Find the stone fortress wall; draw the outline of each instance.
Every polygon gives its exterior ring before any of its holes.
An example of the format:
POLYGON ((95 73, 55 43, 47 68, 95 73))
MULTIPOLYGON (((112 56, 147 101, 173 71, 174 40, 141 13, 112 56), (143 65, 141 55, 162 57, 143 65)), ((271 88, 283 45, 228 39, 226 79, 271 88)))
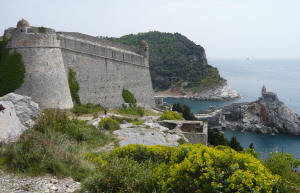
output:
POLYGON ((78 33, 64 32, 57 32, 48 28, 43 28, 44 32, 40 34, 40 29, 36 27, 30 27, 27 21, 22 20, 18 22, 17 28, 10 28, 4 32, 10 39, 7 47, 14 49, 21 54, 26 69, 25 80, 23 84, 15 93, 30 96, 35 101, 40 104, 41 108, 54 108, 69 109, 73 107, 73 103, 71 97, 67 80, 69 68, 76 72, 76 79, 80 86, 79 95, 82 103, 100 104, 106 107, 117 107, 124 103, 122 96, 123 87, 129 90, 137 97, 137 102, 146 105, 153 106, 154 102, 152 86, 149 69, 148 46, 144 43, 138 48, 128 46, 104 40, 91 36, 78 33))

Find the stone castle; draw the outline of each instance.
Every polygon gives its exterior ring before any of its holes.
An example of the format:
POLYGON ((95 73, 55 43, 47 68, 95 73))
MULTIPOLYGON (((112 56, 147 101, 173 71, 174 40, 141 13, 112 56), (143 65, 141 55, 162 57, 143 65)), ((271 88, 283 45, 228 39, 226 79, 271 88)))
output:
POLYGON ((5 31, 4 35, 9 38, 8 47, 15 50, 22 55, 22 59, 26 69, 25 80, 21 87, 15 91, 19 94, 29 96, 43 108, 50 108, 71 109, 73 105, 68 83, 68 73, 70 68, 76 72, 76 79, 80 86, 79 95, 81 103, 101 104, 106 107, 117 107, 124 103, 122 96, 122 92, 123 88, 127 89, 135 95, 137 102, 145 105, 154 106, 153 92, 149 68, 149 48, 146 42, 142 41, 139 47, 133 47, 101 39, 96 37, 74 32, 58 32, 49 28, 30 26, 26 20, 22 19, 17 24, 17 28, 10 28, 5 31))

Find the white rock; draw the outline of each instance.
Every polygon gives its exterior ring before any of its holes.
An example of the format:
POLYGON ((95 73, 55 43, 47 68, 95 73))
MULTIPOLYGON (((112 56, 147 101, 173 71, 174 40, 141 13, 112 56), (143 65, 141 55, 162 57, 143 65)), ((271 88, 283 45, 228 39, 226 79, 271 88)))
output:
POLYGON ((100 122, 102 118, 98 118, 91 120, 87 122, 88 125, 92 125, 96 127, 98 127, 99 123, 100 122))
POLYGON ((29 120, 34 119, 37 117, 39 110, 39 105, 31 100, 31 97, 25 96, 20 95, 12 93, 10 93, 2 97, 0 97, 0 102, 3 101, 9 101, 13 103, 16 113, 17 116, 21 122, 23 124, 29 120))
POLYGON ((0 105, 1 103, 6 109, 0 112, 0 141, 7 142, 9 142, 17 140, 22 133, 24 131, 27 129, 20 121, 16 114, 15 108, 12 102, 8 101, 0 101, 0 105))
POLYGON ((165 130, 165 128, 154 123, 146 123, 139 127, 136 126, 130 123, 128 124, 121 124, 121 129, 119 130, 114 131, 113 134, 117 135, 120 140, 119 144, 121 147, 125 146, 129 144, 133 144, 154 145, 165 145, 174 146, 178 145, 177 139, 181 137, 176 134, 167 134, 161 130, 165 130), (149 126, 146 129, 145 126, 149 126), (160 127, 162 128, 164 129, 160 129, 160 127))

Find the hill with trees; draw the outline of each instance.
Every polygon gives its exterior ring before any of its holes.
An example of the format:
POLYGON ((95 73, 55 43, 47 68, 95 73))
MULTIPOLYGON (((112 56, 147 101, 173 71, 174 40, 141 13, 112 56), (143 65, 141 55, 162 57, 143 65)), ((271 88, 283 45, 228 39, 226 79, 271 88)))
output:
POLYGON ((143 39, 148 42, 150 50, 149 52, 150 58, 150 70, 153 86, 156 91, 164 91, 164 90, 180 88, 189 91, 199 91, 219 85, 226 81, 220 76, 217 68, 208 65, 204 48, 190 40, 186 37, 178 33, 166 33, 155 31, 150 32, 126 35, 119 38, 104 38, 114 41, 129 45, 138 46, 143 39))

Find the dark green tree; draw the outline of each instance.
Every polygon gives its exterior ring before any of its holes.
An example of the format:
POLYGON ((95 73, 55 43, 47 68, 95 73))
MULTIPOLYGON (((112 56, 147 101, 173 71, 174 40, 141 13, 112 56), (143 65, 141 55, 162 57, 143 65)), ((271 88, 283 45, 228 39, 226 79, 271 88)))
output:
POLYGON ((229 144, 229 146, 233 149, 237 151, 242 151, 243 149, 239 142, 238 141, 236 137, 237 136, 233 136, 230 141, 229 144))
POLYGON ((213 129, 208 129, 208 143, 214 146, 222 145, 227 146, 229 145, 229 141, 225 138, 223 133, 217 131, 211 130, 213 129))
POLYGON ((186 120, 197 120, 193 113, 191 112, 190 107, 185 104, 184 103, 183 107, 181 103, 175 103, 174 105, 173 103, 172 111, 176 111, 180 113, 182 113, 183 118, 186 120))
POLYGON ((252 142, 249 146, 249 148, 254 149, 254 144, 252 142))

